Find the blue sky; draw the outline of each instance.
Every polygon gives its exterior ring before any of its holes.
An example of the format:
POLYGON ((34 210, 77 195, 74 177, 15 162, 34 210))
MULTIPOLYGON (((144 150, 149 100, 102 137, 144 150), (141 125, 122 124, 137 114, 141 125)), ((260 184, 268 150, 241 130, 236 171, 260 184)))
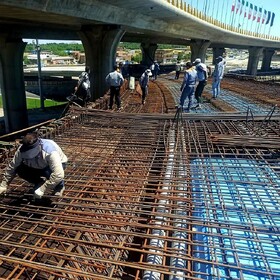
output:
POLYGON ((273 25, 270 28, 270 24, 258 24, 256 20, 248 20, 248 17, 244 17, 245 8, 242 9, 242 14, 230 11, 234 2, 236 8, 238 4, 238 0, 189 0, 185 2, 190 4, 194 7, 202 11, 207 11, 207 15, 215 18, 221 21, 247 30, 264 34, 272 35, 280 37, 280 21, 279 17, 280 5, 280 0, 239 0, 240 3, 244 3, 246 7, 246 1, 249 5, 257 6, 258 10, 261 8, 263 12, 265 10, 275 14, 274 21, 273 25))

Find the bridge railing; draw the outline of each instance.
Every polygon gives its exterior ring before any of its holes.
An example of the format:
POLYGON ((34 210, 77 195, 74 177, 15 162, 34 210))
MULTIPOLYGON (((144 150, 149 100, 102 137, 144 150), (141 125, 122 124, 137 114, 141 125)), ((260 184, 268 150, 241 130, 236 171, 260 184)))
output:
POLYGON ((208 16, 202 12, 188 4, 185 1, 181 0, 163 0, 165 1, 189 14, 190 14, 198 18, 216 26, 229 31, 241 34, 246 36, 257 37, 255 38, 265 39, 273 41, 280 41, 280 37, 276 36, 268 35, 246 30, 232 26, 232 25, 224 23, 212 17, 208 16))

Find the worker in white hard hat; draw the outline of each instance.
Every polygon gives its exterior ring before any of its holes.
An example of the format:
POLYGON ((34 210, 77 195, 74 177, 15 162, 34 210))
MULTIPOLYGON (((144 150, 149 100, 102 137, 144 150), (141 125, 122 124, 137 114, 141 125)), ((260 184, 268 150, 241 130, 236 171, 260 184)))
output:
POLYGON ((197 72, 198 83, 195 90, 195 98, 197 102, 196 108, 201 108, 201 99, 204 88, 206 86, 208 77, 206 64, 202 63, 200 58, 196 58, 192 65, 194 65, 197 72))

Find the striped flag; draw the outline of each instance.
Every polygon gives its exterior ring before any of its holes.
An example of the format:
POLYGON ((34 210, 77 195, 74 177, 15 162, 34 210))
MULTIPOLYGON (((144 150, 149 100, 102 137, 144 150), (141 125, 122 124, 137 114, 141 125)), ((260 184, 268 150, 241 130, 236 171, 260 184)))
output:
POLYGON ((272 25, 273 27, 274 22, 275 14, 274 11, 271 16, 270 28, 272 25))
POLYGON ((245 7, 245 0, 242 0, 240 11, 240 16, 242 14, 243 10, 245 7))
POLYGON ((249 4, 247 0, 246 2, 245 10, 244 14, 244 18, 246 18, 247 17, 249 4))
POLYGON ((254 5, 253 15, 253 19, 252 20, 254 21, 256 19, 258 10, 256 5, 255 7, 254 5))
POLYGON ((266 21, 267 16, 267 12, 265 9, 263 15, 262 19, 262 23, 263 25, 266 21))
POLYGON ((235 0, 233 0, 232 5, 231 11, 234 12, 235 8, 235 4, 236 4, 235 0))
POLYGON ((240 0, 237 0, 236 10, 236 14, 237 14, 241 6, 240 0))
POLYGON ((265 24, 268 24, 270 22, 271 16, 271 12, 269 11, 268 10, 267 17, 265 24))
POLYGON ((260 22, 262 17, 262 8, 259 8, 258 14, 257 17, 257 22, 260 22))
POLYGON ((253 5, 254 4, 250 3, 250 6, 248 14, 248 19, 250 20, 252 16, 253 12, 253 5))

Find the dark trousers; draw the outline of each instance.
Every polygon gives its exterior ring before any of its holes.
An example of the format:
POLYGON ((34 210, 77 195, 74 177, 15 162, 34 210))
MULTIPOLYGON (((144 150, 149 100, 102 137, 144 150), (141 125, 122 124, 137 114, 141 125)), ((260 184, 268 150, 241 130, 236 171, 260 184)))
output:
POLYGON ((195 93, 195 98, 197 101, 197 103, 201 103, 201 98, 203 90, 207 83, 207 81, 199 81, 199 82, 196 88, 195 93))
MULTIPOLYGON (((29 183, 37 185, 40 185, 45 182, 44 181, 41 177, 45 177, 45 178, 49 179, 52 172, 49 166, 43 169, 36 169, 28 166, 22 163, 16 170, 16 174, 23 179, 29 182, 29 183)), ((64 180, 62 180, 56 187, 57 190, 61 189, 64 185, 64 180)), ((64 170, 66 168, 66 164, 64 162, 62 165, 64 170)))
POLYGON ((186 85, 181 94, 180 100, 180 104, 182 108, 183 108, 186 98, 188 98, 188 101, 187 110, 190 110, 191 106, 192 106, 194 91, 195 86, 193 85, 186 85))
POLYGON ((118 110, 121 106, 120 91, 120 87, 116 87, 112 86, 110 88, 110 97, 109 108, 112 109, 114 101, 115 98, 115 102, 118 108, 118 110))
POLYGON ((85 89, 80 86, 77 91, 75 95, 78 98, 72 100, 79 105, 84 107, 85 105, 86 107, 86 103, 90 100, 91 95, 90 93, 90 89, 85 89))
POLYGON ((142 95, 142 104, 144 102, 147 96, 148 92, 148 88, 146 87, 141 87, 142 95))
POLYGON ((180 73, 180 71, 176 71, 175 78, 175 79, 179 79, 180 73))

